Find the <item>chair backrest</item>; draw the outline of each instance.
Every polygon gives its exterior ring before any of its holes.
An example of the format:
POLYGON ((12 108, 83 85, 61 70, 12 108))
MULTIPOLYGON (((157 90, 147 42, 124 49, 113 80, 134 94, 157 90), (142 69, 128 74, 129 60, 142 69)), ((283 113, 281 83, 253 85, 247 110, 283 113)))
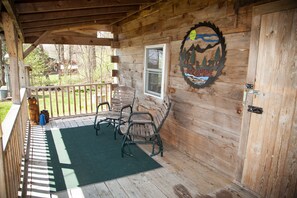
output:
POLYGON ((130 105, 133 107, 135 98, 135 89, 131 87, 125 86, 119 86, 114 89, 112 98, 111 99, 111 110, 114 111, 120 111, 123 106, 130 105))
POLYGON ((164 123, 170 111, 171 106, 171 102, 168 96, 166 96, 162 104, 159 108, 158 107, 154 116, 154 122, 156 126, 158 132, 160 130, 164 123))

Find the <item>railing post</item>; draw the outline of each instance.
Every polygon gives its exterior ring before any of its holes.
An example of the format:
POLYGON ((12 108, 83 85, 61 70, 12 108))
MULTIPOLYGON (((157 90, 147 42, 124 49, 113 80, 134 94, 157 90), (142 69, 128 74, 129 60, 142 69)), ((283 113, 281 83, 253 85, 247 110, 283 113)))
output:
POLYGON ((0 197, 3 198, 7 198, 6 188, 5 177, 4 160, 3 144, 2 137, 2 128, 0 123, 0 197))

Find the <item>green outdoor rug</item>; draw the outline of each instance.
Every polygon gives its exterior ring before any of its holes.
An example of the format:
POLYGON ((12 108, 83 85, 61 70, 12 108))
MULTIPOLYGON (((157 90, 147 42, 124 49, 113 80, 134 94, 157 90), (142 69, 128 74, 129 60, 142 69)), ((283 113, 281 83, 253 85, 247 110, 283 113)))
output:
POLYGON ((102 126, 102 133, 96 136, 93 126, 86 126, 84 127, 61 129, 53 129, 50 131, 46 131, 50 158, 48 165, 53 172, 53 176, 51 180, 51 191, 55 192, 75 187, 78 187, 94 183, 101 182, 118 178, 162 167, 158 163, 136 146, 132 145, 130 147, 134 157, 129 156, 121 157, 121 136, 114 140, 113 135, 113 127, 102 126))

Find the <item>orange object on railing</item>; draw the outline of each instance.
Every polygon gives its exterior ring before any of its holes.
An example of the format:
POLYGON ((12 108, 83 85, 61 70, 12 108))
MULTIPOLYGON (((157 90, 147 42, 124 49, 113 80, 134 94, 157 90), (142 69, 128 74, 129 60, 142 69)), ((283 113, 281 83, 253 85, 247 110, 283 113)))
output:
POLYGON ((35 97, 29 97, 28 99, 29 109, 30 121, 36 124, 38 124, 39 118, 39 108, 37 100, 35 97))

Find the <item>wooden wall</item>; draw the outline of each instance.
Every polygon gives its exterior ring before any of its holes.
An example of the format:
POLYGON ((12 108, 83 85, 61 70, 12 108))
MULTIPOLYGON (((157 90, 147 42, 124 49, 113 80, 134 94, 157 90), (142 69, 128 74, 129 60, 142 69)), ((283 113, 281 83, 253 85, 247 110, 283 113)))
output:
POLYGON ((120 58, 119 66, 121 83, 127 84, 137 88, 138 108, 152 108, 157 101, 153 98, 144 95, 143 75, 144 67, 144 45, 168 43, 170 52, 169 63, 169 74, 167 78, 168 86, 167 90, 173 102, 172 110, 162 130, 162 137, 168 143, 173 145, 195 158, 233 178, 235 173, 235 167, 241 127, 241 115, 243 91, 247 71, 252 11, 251 7, 244 7, 239 10, 239 15, 235 14, 232 3, 223 1, 190 0, 173 0, 144 11, 132 21, 123 24, 119 35, 120 47, 118 54, 120 58), (210 21, 216 24, 221 30, 226 39, 227 49, 227 59, 223 73, 214 84, 209 87, 201 89, 192 89, 184 80, 179 67, 179 53, 181 42, 187 31, 195 24, 203 21, 210 21))

